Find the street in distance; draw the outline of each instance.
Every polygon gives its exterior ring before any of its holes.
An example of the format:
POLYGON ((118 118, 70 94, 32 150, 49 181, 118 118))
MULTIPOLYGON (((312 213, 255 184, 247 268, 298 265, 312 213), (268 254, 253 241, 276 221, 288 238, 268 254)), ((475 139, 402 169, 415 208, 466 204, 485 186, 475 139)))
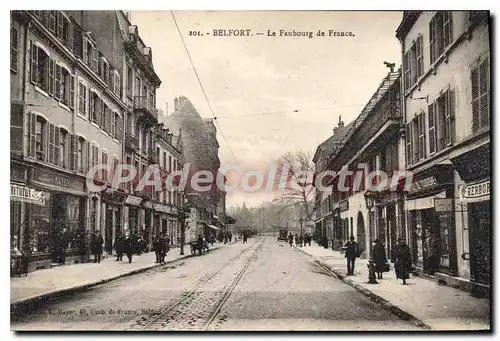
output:
MULTIPOLYGON (((318 30, 316 33, 312 31, 307 31, 287 30, 281 29, 278 31, 268 29, 265 33, 263 32, 256 32, 255 34, 259 36, 278 37, 307 37, 311 39, 313 36, 326 37, 324 36, 333 37, 353 37, 355 36, 353 32, 336 31, 331 29, 327 30, 318 30)), ((213 33, 207 32, 205 34, 200 31, 189 31, 189 36, 202 36, 206 35, 209 36, 240 37, 246 37, 254 35, 251 29, 213 29, 213 33)))

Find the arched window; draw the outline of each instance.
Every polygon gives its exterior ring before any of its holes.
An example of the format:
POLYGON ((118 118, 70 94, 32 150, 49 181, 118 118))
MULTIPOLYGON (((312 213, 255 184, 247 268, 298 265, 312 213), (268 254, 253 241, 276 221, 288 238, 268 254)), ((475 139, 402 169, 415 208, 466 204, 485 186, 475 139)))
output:
POLYGON ((47 122, 44 118, 40 116, 36 116, 36 126, 35 131, 36 137, 35 141, 36 159, 43 161, 45 160, 45 156, 47 147, 47 122))

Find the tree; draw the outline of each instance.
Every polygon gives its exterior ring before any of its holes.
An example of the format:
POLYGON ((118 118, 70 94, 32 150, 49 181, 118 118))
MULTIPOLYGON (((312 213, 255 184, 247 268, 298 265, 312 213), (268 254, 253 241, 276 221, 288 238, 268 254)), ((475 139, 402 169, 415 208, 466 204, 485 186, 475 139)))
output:
POLYGON ((312 218, 315 192, 313 184, 314 165, 310 153, 300 150, 296 152, 290 152, 280 157, 278 162, 277 175, 275 178, 275 185, 277 189, 282 191, 280 198, 281 201, 293 203, 293 202, 301 203, 302 212, 304 221, 308 221, 312 218), (286 178, 286 184, 284 183, 286 178))

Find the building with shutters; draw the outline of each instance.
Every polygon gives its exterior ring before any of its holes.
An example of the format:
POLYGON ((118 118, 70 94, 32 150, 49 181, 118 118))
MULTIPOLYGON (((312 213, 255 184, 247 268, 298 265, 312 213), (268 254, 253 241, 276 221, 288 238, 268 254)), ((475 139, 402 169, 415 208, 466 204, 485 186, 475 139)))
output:
MULTIPOLYGON (((151 51, 148 47, 134 48, 130 41, 141 40, 134 35, 137 31, 121 11, 11 11, 11 244, 29 256, 31 270, 50 266, 54 259, 54 248, 58 246, 62 231, 66 231, 66 263, 85 261, 88 257, 82 246, 91 232, 99 230, 105 240, 104 247, 107 253, 112 252, 112 240, 127 227, 126 203, 131 193, 125 185, 116 190, 111 187, 114 166, 127 160, 125 125, 132 125, 126 118, 147 116, 148 127, 154 127, 155 90, 161 83, 152 69, 151 51), (139 76, 140 92, 130 90, 129 64, 126 57, 131 55, 134 59, 132 75, 139 74, 139 70, 147 68, 148 76, 139 76), (95 184, 102 185, 107 189, 99 192, 90 192, 86 182, 89 176, 95 184), (89 169, 98 164, 110 165, 111 169, 89 174, 89 169)), ((146 139, 146 149, 143 141, 134 160, 152 160, 147 151, 154 150, 154 134, 143 134, 148 129, 137 123, 134 136, 146 139)))
POLYGON ((406 197, 407 223, 410 233, 409 239, 417 269, 441 281, 473 291, 487 291, 490 285, 491 269, 491 230, 489 185, 490 169, 490 50, 489 14, 484 11, 406 11, 396 34, 402 45, 403 68, 402 72, 403 110, 406 129, 406 158, 407 168, 414 173, 414 184, 406 197))
MULTIPOLYGON (((172 246, 179 246, 181 241, 181 231, 182 225, 179 217, 183 216, 178 214, 183 211, 184 193, 177 188, 173 182, 173 188, 165 186, 159 194, 158 202, 154 206, 155 210, 154 217, 154 229, 153 233, 158 234, 161 232, 166 234, 169 238, 172 246)), ((162 124, 164 123, 159 123, 156 127, 156 153, 158 154, 159 166, 164 179, 176 171, 181 171, 183 166, 182 147, 182 138, 180 130, 177 136, 162 124)))

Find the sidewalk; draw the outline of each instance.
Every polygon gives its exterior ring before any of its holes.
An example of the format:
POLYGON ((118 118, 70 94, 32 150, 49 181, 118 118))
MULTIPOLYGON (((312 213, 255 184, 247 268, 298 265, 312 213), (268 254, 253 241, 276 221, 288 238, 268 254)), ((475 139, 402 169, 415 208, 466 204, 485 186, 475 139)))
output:
POLYGON ((410 321, 417 325, 434 330, 490 330, 490 303, 489 299, 476 298, 461 290, 446 286, 442 286, 428 279, 413 276, 407 281, 407 285, 402 285, 402 280, 396 280, 393 263, 391 266, 391 271, 383 274, 383 280, 377 280, 379 284, 368 284, 368 259, 356 259, 355 276, 346 276, 346 258, 339 252, 316 245, 297 247, 298 250, 316 259, 320 264, 329 268, 340 279, 381 304, 397 315, 410 321))
MULTIPOLYGON (((36 301, 43 300, 73 292, 79 291, 90 287, 98 285, 123 277, 146 271, 146 270, 162 265, 155 263, 155 252, 150 252, 140 255, 134 255, 132 263, 128 263, 127 257, 124 255, 124 261, 120 262, 115 261, 116 257, 108 257, 99 264, 95 263, 91 263, 64 265, 48 269, 34 271, 29 273, 27 277, 10 277, 11 311, 16 310, 22 306, 30 305, 36 301)), ((184 256, 179 255, 179 248, 172 248, 168 253, 166 259, 166 264, 181 259, 191 257, 189 245, 184 247, 184 256)), ((224 243, 217 243, 210 247, 210 251, 223 247, 224 243)))

